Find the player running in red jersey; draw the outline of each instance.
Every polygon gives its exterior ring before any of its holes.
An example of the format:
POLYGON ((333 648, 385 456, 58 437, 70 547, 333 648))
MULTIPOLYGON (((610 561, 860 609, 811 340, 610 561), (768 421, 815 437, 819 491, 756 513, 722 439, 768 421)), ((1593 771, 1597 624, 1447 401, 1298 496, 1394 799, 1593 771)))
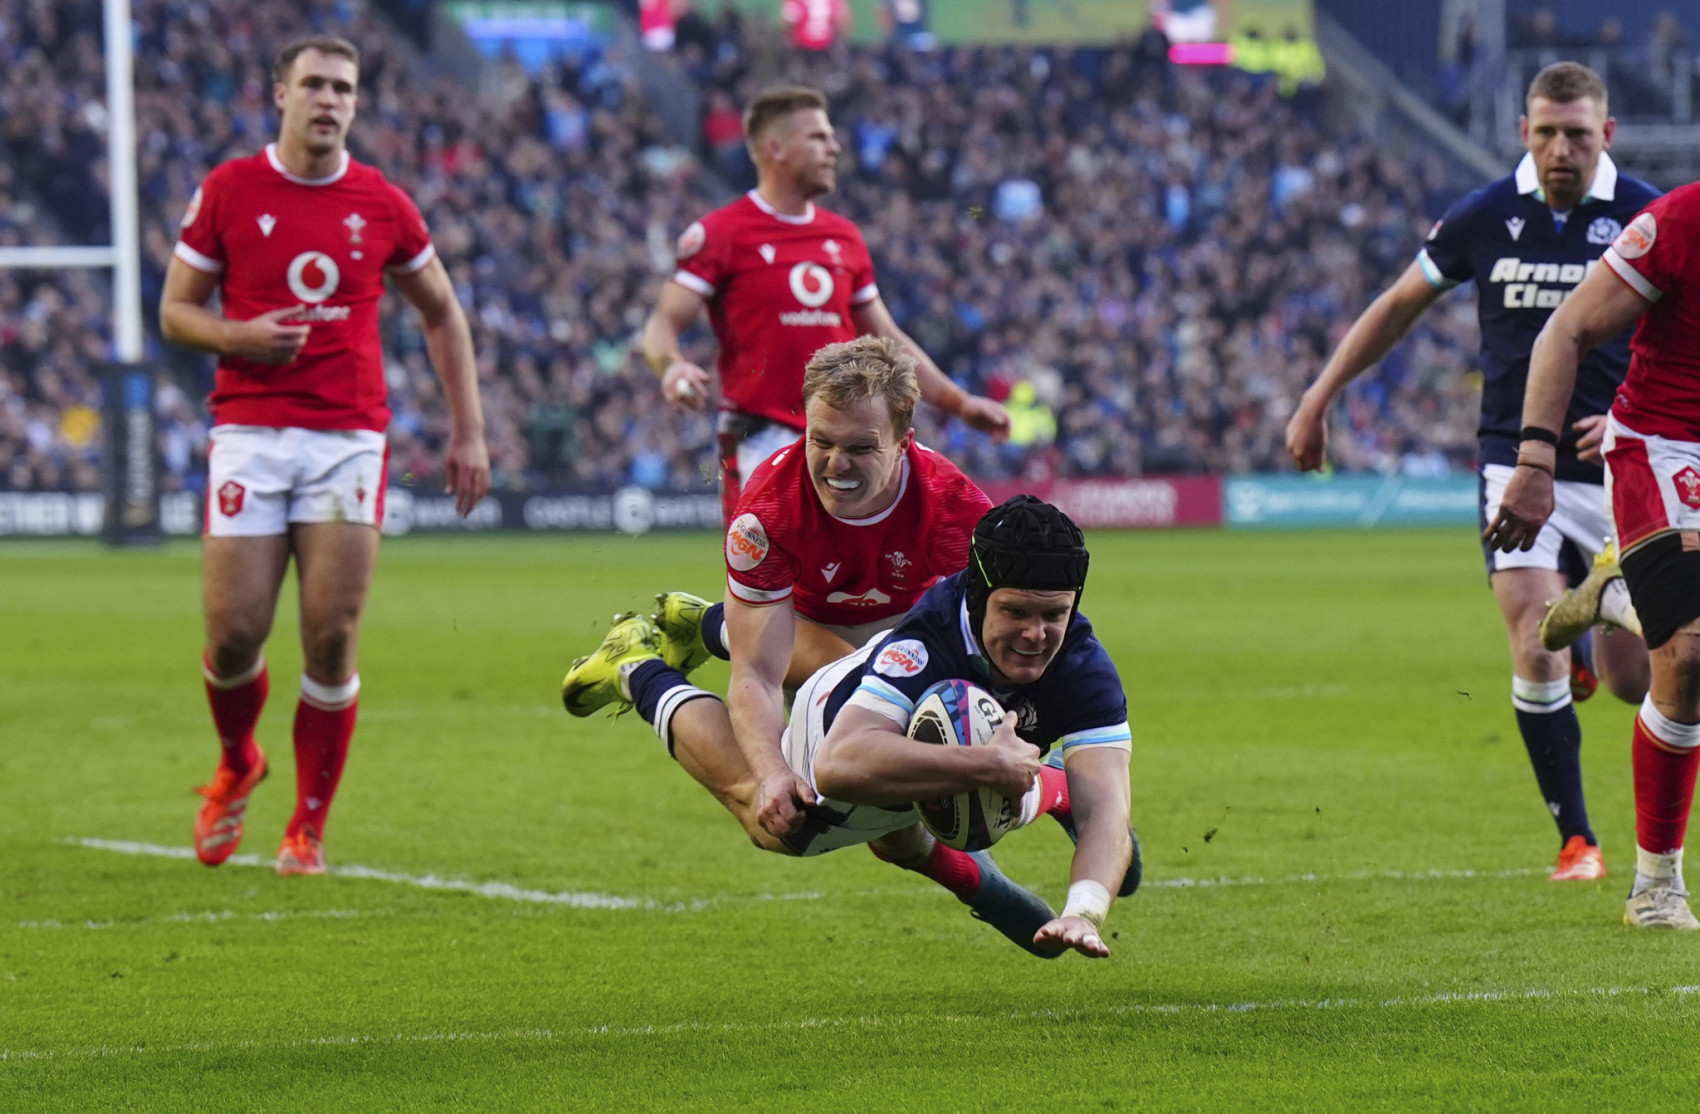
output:
POLYGON ((726 535, 727 603, 707 608, 699 599, 687 621, 663 613, 666 635, 649 619, 631 615, 615 626, 596 653, 576 663, 562 684, 566 709, 581 717, 607 704, 635 705, 683 766, 733 813, 758 845, 782 851, 780 838, 796 827, 813 793, 783 762, 784 684, 799 682, 896 621, 931 583, 964 567, 973 525, 991 503, 944 457, 915 443, 910 422, 919 394, 913 360, 888 338, 867 337, 826 347, 810 361, 802 390, 808 427, 802 447, 783 449, 755 470, 726 535), (732 660, 730 707, 684 678, 711 653, 732 660))
POLYGON ((385 432, 390 416, 378 325, 386 273, 422 316, 428 348, 453 416, 445 470, 460 513, 467 514, 489 489, 489 471, 470 330, 417 207, 377 170, 350 159, 345 140, 357 107, 358 51, 340 37, 316 36, 290 43, 276 59, 273 96, 281 117, 278 141, 256 155, 223 163, 208 176, 189 203, 162 296, 161 326, 167 340, 219 356, 214 393, 203 561, 206 689, 223 753, 194 826, 197 856, 209 866, 228 860, 241 838, 247 797, 268 769, 253 732, 270 687, 263 651, 289 560, 298 565, 304 668, 293 730, 298 803, 278 855, 278 873, 323 873, 323 828, 354 730, 360 681, 355 662, 358 632, 379 546, 386 474, 385 432), (222 313, 206 308, 215 290, 221 295, 222 313))
POLYGON ((834 189, 840 148, 827 115, 825 95, 805 87, 779 87, 762 92, 745 110, 745 137, 758 172, 758 185, 750 194, 693 222, 678 239, 678 270, 664 288, 643 332, 643 358, 661 379, 663 396, 676 406, 700 410, 707 404, 709 374, 683 357, 679 338, 706 306, 720 347, 717 361, 722 395, 719 422, 723 511, 730 522, 743 485, 759 463, 797 438, 804 426, 801 384, 805 365, 819 348, 867 334, 895 339, 916 361, 923 399, 982 431, 1001 435, 1009 426, 1003 406, 957 388, 898 326, 880 297, 868 248, 853 222, 815 206, 813 199, 834 189))
POLYGON ((1633 727, 1632 755, 1637 821, 1637 868, 1623 920, 1631 926, 1700 930, 1690 906, 1680 864, 1700 755, 1700 184, 1691 184, 1650 203, 1616 238, 1598 267, 1554 313, 1534 344, 1517 466, 1497 516, 1483 537, 1504 550, 1528 549, 1553 510, 1554 443, 1584 353, 1634 324, 1630 367, 1610 411, 1603 447, 1623 573, 1644 630, 1651 661, 1651 685, 1633 727))

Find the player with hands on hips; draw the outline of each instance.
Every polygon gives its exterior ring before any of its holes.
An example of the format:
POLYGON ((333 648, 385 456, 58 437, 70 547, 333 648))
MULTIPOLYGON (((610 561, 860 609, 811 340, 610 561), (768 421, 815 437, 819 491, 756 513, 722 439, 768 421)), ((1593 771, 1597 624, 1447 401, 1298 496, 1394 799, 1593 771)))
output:
POLYGON ((197 857, 209 866, 225 862, 239 845, 250 794, 268 770, 253 733, 270 686, 263 652, 288 564, 297 565, 304 665, 293 728, 297 802, 276 861, 279 874, 323 873, 323 833, 355 726, 360 686, 357 657, 360 622, 376 563, 386 482, 387 391, 378 315, 387 277, 418 312, 452 420, 444 471, 459 512, 467 515, 488 490, 490 476, 470 330, 417 207, 376 169, 352 160, 345 145, 358 101, 359 55, 340 37, 314 36, 286 45, 274 65, 273 99, 280 116, 278 140, 255 155, 225 162, 211 172, 190 200, 161 297, 160 325, 167 341, 217 355, 203 552, 204 680, 222 755, 193 828, 197 857), (207 308, 217 292, 222 312, 207 308))

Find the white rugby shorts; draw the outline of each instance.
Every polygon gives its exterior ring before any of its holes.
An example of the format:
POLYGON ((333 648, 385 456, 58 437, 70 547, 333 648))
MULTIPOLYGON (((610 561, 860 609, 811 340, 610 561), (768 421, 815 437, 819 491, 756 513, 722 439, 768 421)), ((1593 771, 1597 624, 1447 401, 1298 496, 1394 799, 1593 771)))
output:
MULTIPOLYGON (((1564 571, 1560 548, 1568 540, 1589 560, 1602 549, 1603 540, 1615 536, 1605 487, 1589 482, 1561 480, 1554 483, 1554 511, 1537 536, 1535 545, 1528 551, 1515 550, 1508 553, 1493 549, 1487 551, 1490 573, 1519 567, 1564 571)), ((1507 485, 1514 471, 1513 466, 1486 464, 1481 467, 1481 504, 1484 528, 1496 518, 1507 485)))
MULTIPOLYGON (((849 675, 858 673, 882 635, 877 635, 855 652, 816 671, 796 692, 783 742, 783 754, 788 766, 814 789, 813 762, 828 729, 825 719, 826 704, 834 688, 849 675)), ((821 796, 811 812, 817 817, 831 817, 830 823, 806 825, 806 844, 792 847, 799 854, 810 856, 872 840, 880 836, 919 823, 913 808, 898 810, 850 804, 821 796)))
POLYGON ((1700 531, 1700 443, 1680 441, 1637 433, 1611 417, 1603 445, 1607 464, 1607 485, 1612 511, 1620 532, 1620 549, 1625 552, 1659 535, 1674 531, 1700 531))
POLYGON ((777 423, 770 423, 764 428, 739 442, 736 449, 736 461, 740 488, 747 483, 754 470, 769 457, 780 450, 798 442, 802 435, 799 431, 777 423))
POLYGON ((370 430, 323 431, 291 427, 219 425, 212 428, 208 457, 208 487, 204 534, 215 537, 270 536, 287 533, 289 524, 343 522, 381 527, 386 476, 387 443, 383 433, 370 430))

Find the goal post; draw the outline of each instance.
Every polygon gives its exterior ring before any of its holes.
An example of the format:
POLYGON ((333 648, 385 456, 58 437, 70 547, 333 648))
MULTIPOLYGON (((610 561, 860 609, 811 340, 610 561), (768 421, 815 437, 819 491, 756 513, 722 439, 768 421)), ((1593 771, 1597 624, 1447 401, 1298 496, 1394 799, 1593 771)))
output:
POLYGON ((159 539, 159 472, 154 443, 153 397, 155 372, 144 364, 133 72, 133 30, 130 0, 103 0, 108 176, 111 244, 99 245, 0 247, 0 268, 47 270, 91 268, 111 270, 113 363, 101 373, 103 383, 105 538, 114 545, 151 544, 159 539))

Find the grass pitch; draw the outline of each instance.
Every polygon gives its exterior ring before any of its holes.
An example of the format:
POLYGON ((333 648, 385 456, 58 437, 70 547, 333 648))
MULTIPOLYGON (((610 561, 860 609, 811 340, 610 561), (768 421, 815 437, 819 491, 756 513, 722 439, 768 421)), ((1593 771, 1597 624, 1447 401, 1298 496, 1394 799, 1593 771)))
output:
MULTIPOLYGON (((196 549, 114 554, 84 544, 12 543, 0 558, 0 1109, 582 1109, 1409 1109, 1691 1109, 1683 1078, 1700 1020, 1700 940, 1629 932, 1618 923, 1634 856, 1627 740, 1634 711, 1603 693, 1581 708, 1590 806, 1614 877, 1600 884, 1546 882, 1556 843, 1514 728, 1504 639, 1469 530, 1356 534, 1097 533, 1086 608, 1125 675, 1134 731, 1133 804, 1147 859, 1146 887, 1111 913, 1111 959, 1039 961, 1020 952, 933 885, 851 849, 803 862, 758 853, 634 717, 573 721, 560 710, 556 687, 569 659, 595 645, 610 616, 667 587, 717 588, 713 537, 405 539, 386 544, 362 650, 362 721, 327 837, 332 876, 282 879, 266 869, 292 805, 289 725, 299 664, 290 585, 268 653, 274 690, 259 732, 275 770, 250 807, 245 864, 209 870, 179 857, 216 751, 200 687, 196 549)), ((1005 870, 1061 904, 1068 840, 1045 820, 998 846, 1005 870)))

